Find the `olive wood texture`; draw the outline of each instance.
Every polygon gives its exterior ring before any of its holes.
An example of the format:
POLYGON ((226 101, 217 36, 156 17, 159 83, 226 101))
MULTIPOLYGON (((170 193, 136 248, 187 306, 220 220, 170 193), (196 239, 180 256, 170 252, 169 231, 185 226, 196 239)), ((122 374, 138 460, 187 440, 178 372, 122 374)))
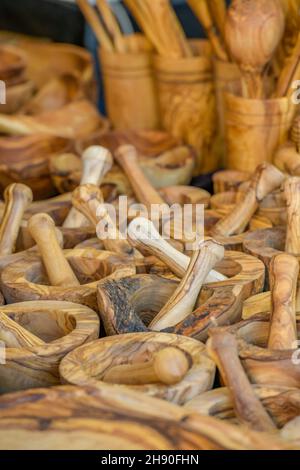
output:
POLYGON ((189 412, 183 408, 159 399, 148 397, 137 392, 114 389, 107 385, 100 389, 84 387, 62 386, 49 389, 38 389, 4 395, 0 400, 0 448, 8 450, 24 449, 67 450, 137 450, 179 450, 188 449, 192 450, 207 449, 254 450, 280 450, 298 448, 277 437, 238 428, 217 419, 189 412), (41 429, 41 421, 49 423, 46 428, 41 429), (55 407, 55 416, 52 414, 55 407))
MULTIPOLYGON (((128 225, 127 233, 131 244, 137 248, 138 250, 146 255, 151 255, 155 256, 168 266, 174 274, 180 278, 184 277, 191 260, 188 256, 178 250, 162 237, 160 235, 151 221, 142 217, 137 217, 128 225)), ((211 270, 204 283, 221 281, 227 278, 214 270, 211 270)))
POLYGON ((215 173, 212 177, 213 180, 214 194, 222 193, 230 191, 237 191, 240 185, 246 181, 248 181, 251 176, 251 174, 247 172, 240 171, 234 170, 223 170, 215 173))
POLYGON ((49 301, 31 301, 2 306, 0 314, 0 337, 5 345, 5 363, 0 366, 0 392, 5 393, 30 388, 45 386, 51 386, 59 383, 58 367, 61 360, 66 354, 84 343, 99 338, 99 319, 96 313, 87 307, 69 302, 49 301))
POLYGON ((258 208, 259 202, 263 200, 267 195, 279 187, 284 180, 284 175, 272 165, 267 163, 263 163, 257 167, 257 168, 251 179, 250 184, 242 199, 234 208, 230 213, 214 226, 212 233, 214 235, 230 236, 230 235, 242 233, 247 226, 251 218, 258 208))
MULTIPOLYGON (((96 297, 97 289, 97 285, 100 279, 106 278, 119 279, 123 277, 134 275, 136 272, 135 264, 131 263, 129 259, 108 251, 102 251, 89 248, 82 249, 64 250, 63 255, 78 279, 78 285, 69 287, 65 285, 59 286, 52 286, 50 283, 44 268, 43 262, 40 256, 34 255, 22 259, 12 264, 7 265, 2 271, 0 281, 6 301, 9 303, 31 300, 66 300, 88 306, 94 310, 98 310, 96 297)), ((56 263, 55 257, 52 262, 56 263)))
POLYGON ((271 0, 254 0, 250 2, 247 0, 234 0, 231 4, 228 10, 225 28, 226 41, 231 57, 239 66, 241 70, 243 83, 243 94, 245 98, 261 98, 264 96, 263 75, 267 66, 276 50, 283 35, 284 29, 284 14, 279 2, 271 0))
POLYGON ((285 194, 287 205, 287 214, 288 218, 287 223, 287 229, 285 251, 292 254, 296 256, 300 256, 300 234, 299 230, 300 216, 300 177, 289 177, 286 181, 284 186, 285 194))
MULTIPOLYGON (((235 335, 238 342, 239 356, 242 362, 244 368, 252 384, 253 383, 284 386, 300 388, 300 373, 298 361, 297 341, 292 349, 280 350, 269 349, 267 346, 270 328, 269 321, 269 315, 263 314, 258 314, 248 319, 225 328, 225 330, 235 335)), ((299 321, 297 321, 297 333, 299 339, 299 321)))
MULTIPOLYGON (((224 260, 219 264, 218 269, 227 276, 227 280, 207 285, 202 288, 193 312, 183 321, 165 331, 195 338, 203 342, 207 339, 208 329, 216 325, 224 325, 233 323, 241 319, 242 304, 245 299, 252 295, 261 291, 264 283, 264 266, 258 259, 238 252, 225 252, 224 260)), ((101 281, 98 286, 98 302, 100 315, 107 334, 112 335, 133 332, 142 332, 151 331, 148 326, 155 316, 169 300, 178 286, 177 280, 149 274, 140 274, 129 278, 125 278, 119 281, 101 281)))
MULTIPOLYGON (((253 391, 264 407, 276 425, 281 428, 292 419, 299 415, 300 409, 300 393, 299 389, 282 386, 266 385, 252 385, 253 391)), ((218 418, 219 419, 237 423, 237 418, 234 409, 234 404, 230 390, 226 387, 221 387, 201 394, 185 404, 185 408, 194 412, 218 418)))
POLYGON ((295 144, 289 141, 287 141, 280 147, 274 155, 274 164, 282 171, 292 176, 300 176, 300 158, 299 149, 295 147, 295 144))
MULTIPOLYGON (((84 151, 82 155, 82 173, 80 183, 80 185, 91 184, 98 186, 100 186, 104 177, 112 167, 113 161, 111 153, 105 148, 98 146, 91 146, 84 151)), ((87 224, 87 221, 83 214, 78 212, 73 207, 64 222, 62 227, 75 228, 83 226, 87 224)))
POLYGON ((16 243, 22 219, 25 212, 32 202, 33 197, 31 189, 27 186, 20 183, 14 183, 7 187, 4 193, 4 200, 5 204, 4 213, 2 217, 0 228, 0 256, 10 255, 15 251, 16 243))
POLYGON ((80 185, 73 193, 72 198, 73 206, 83 214, 92 224, 97 232, 97 235, 104 245, 106 249, 125 256, 133 256, 135 252, 133 248, 120 232, 115 222, 111 216, 107 207, 104 203, 103 197, 101 191, 97 186, 90 184, 80 185))
POLYGON ((210 332, 210 337, 207 343, 207 349, 210 356, 216 363, 223 380, 228 388, 232 397, 235 411, 240 421, 248 426, 252 429, 257 431, 272 432, 276 430, 275 425, 258 398, 256 396, 245 372, 239 358, 237 342, 234 336, 226 332, 221 332, 215 329, 210 332))
POLYGON ((74 354, 70 354, 60 366, 60 373, 63 382, 80 386, 93 386, 101 389, 104 383, 109 384, 113 371, 120 371, 120 376, 114 374, 113 378, 112 389, 118 388, 134 390, 178 404, 183 404, 192 396, 207 390, 212 388, 215 372, 215 367, 212 361, 207 357, 204 345, 192 339, 172 334, 150 332, 146 333, 134 333, 109 337, 92 342, 91 347, 78 348, 74 354), (165 354, 168 349, 173 350, 167 368, 168 373, 171 374, 172 368, 176 368, 175 361, 176 355, 182 354, 185 360, 184 364, 185 376, 175 383, 164 383, 156 378, 150 377, 150 381, 144 380, 149 378, 148 374, 144 375, 145 368, 151 360, 160 354, 165 354), (131 373, 129 369, 137 368, 136 373, 132 381, 127 380, 131 373), (128 368, 128 375, 124 382, 122 381, 123 371, 125 373, 128 368))
POLYGON ((223 246, 217 243, 213 239, 209 239, 199 244, 199 249, 195 251, 191 258, 188 268, 177 289, 165 305, 152 321, 149 326, 152 330, 162 330, 174 326, 183 321, 192 313, 201 288, 209 273, 214 266, 224 258, 224 250, 223 246))

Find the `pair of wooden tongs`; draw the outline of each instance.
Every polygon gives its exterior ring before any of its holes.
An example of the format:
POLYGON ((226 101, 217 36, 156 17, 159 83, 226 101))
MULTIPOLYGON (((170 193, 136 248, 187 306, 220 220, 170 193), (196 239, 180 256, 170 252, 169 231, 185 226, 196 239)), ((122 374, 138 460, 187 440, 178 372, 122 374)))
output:
POLYGON ((102 48, 111 52, 127 53, 127 47, 125 39, 124 41, 124 36, 121 30, 118 22, 111 8, 106 0, 96 0, 96 5, 100 15, 100 17, 96 10, 89 4, 88 0, 77 0, 77 3, 86 20, 94 32, 97 39, 102 48))

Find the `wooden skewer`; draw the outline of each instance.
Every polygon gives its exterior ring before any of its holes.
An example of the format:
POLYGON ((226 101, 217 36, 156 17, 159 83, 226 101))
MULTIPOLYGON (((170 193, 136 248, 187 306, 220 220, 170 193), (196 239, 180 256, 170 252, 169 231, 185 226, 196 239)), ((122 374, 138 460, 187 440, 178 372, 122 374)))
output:
POLYGON ((121 234, 118 229, 115 222, 111 217, 105 205, 101 191, 97 186, 89 184, 82 185, 75 189, 72 195, 72 202, 75 208, 81 212, 96 228, 99 239, 102 240, 106 250, 122 254, 131 256, 135 254, 135 250, 121 234))
POLYGON ((285 196, 287 204, 287 231, 286 238, 285 251, 291 254, 299 256, 300 254, 300 187, 300 177, 291 177, 286 180, 284 188, 285 192, 285 196))
POLYGON ((264 163, 258 166, 250 181, 250 184, 248 189, 239 203, 235 206, 231 212, 222 219, 213 227, 212 234, 215 236, 219 235, 224 236, 228 236, 242 233, 246 228, 250 220, 258 208, 259 202, 266 197, 269 193, 273 191, 281 185, 285 178, 282 172, 272 165, 267 163, 264 163))
POLYGON ((297 258, 288 254, 284 253, 276 256, 272 259, 270 267, 270 285, 272 306, 271 311, 270 330, 268 344, 268 349, 281 350, 294 349, 297 344, 296 309, 296 302, 297 282, 299 271, 299 264, 297 258))
MULTIPOLYGON (((82 157, 83 169, 80 185, 89 184, 93 184, 99 187, 104 177, 110 170, 113 163, 113 159, 111 153, 103 147, 99 146, 91 146, 84 151, 82 157)), ((72 208, 69 213, 63 224, 63 227, 68 228, 77 228, 87 225, 87 220, 85 216, 74 208, 72 208)))
POLYGON ((184 352, 177 348, 171 347, 167 347, 156 353, 153 359, 145 363, 130 364, 115 366, 108 370, 103 377, 104 382, 131 385, 139 385, 157 383, 162 383, 168 385, 173 385, 183 380, 190 367, 188 359, 184 352))
POLYGON ((199 250, 195 251, 192 257, 187 271, 178 287, 167 303, 156 316, 149 326, 152 329, 158 331, 175 325, 184 320, 193 310, 200 291, 205 280, 208 274, 217 262, 221 261, 224 256, 224 247, 211 239, 203 242, 200 246, 199 250))
POLYGON ((50 285, 54 286, 75 287, 79 285, 79 281, 77 279, 68 262, 65 258, 57 239, 54 220, 47 214, 43 213, 32 215, 28 222, 28 228, 39 249, 39 251, 46 269, 50 283, 50 285))
POLYGON ((4 313, 0 311, 0 340, 4 342, 7 348, 19 348, 17 347, 26 348, 38 347, 46 344, 42 340, 24 328, 15 321, 9 318, 9 316, 4 313))
POLYGON ((188 3, 191 8, 203 26, 210 41, 213 48, 214 52, 219 59, 223 61, 228 61, 228 57, 226 52, 220 41, 220 40, 216 33, 208 6, 206 0, 188 0, 188 3))
POLYGON ((102 25, 98 16, 96 12, 93 7, 89 5, 88 0, 77 0, 77 3, 86 20, 94 32, 97 39, 102 48, 106 50, 112 52, 114 51, 114 47, 112 42, 102 25))
POLYGON ((224 381, 232 396, 233 401, 236 414, 241 421, 253 429, 257 431, 274 432, 276 428, 272 420, 255 394, 246 374, 241 364, 238 354, 236 339, 230 333, 216 330, 213 330, 210 334, 211 336, 207 343, 207 348, 210 355, 217 365, 224 381))
MULTIPOLYGON (((136 247, 140 252, 156 256, 168 266, 174 274, 180 278, 184 277, 190 263, 190 257, 175 249, 172 245, 162 238, 151 221, 143 217, 137 217, 128 225, 128 236, 132 245, 136 247)), ((215 270, 211 270, 204 283, 224 281, 228 278, 215 270)))
POLYGON ((122 53, 127 53, 127 48, 119 25, 110 6, 108 4, 106 0, 96 0, 96 4, 102 16, 102 18, 105 24, 107 29, 114 41, 114 45, 117 52, 122 53))
POLYGON ((139 164, 138 155, 135 147, 131 145, 123 145, 118 148, 114 155, 118 163, 122 168, 129 180, 135 194, 139 202, 140 202, 146 206, 149 216, 151 213, 151 206, 155 204, 160 205, 165 205, 165 202, 144 174, 139 164))
POLYGON ((13 183, 6 188, 4 192, 5 209, 0 228, 0 256, 10 255, 14 252, 17 238, 24 213, 31 203, 32 203, 33 197, 31 189, 27 186, 19 183, 13 183))

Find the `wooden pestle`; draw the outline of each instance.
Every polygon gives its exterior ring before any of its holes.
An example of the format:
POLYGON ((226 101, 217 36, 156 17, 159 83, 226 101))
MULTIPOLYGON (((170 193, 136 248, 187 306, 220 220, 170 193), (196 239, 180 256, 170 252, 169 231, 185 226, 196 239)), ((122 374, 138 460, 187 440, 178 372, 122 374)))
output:
POLYGON ((28 348, 37 347, 41 346, 45 344, 42 340, 24 328, 16 322, 8 317, 9 316, 4 313, 0 311, 0 340, 4 342, 7 348, 28 348))
POLYGON ((286 180, 284 188, 286 201, 287 205, 287 229, 285 251, 296 256, 300 256, 300 177, 291 177, 286 180))
POLYGON ((271 262, 269 275, 270 279, 271 301, 271 310, 270 329, 268 341, 268 349, 283 350, 294 349, 297 344, 296 309, 296 302, 297 282, 299 271, 299 265, 298 261, 294 256, 284 253, 274 256, 271 262))
POLYGON ((213 50, 217 58, 223 61, 228 61, 228 57, 224 48, 216 32, 208 5, 207 0, 188 0, 188 4, 202 25, 211 44, 213 50))
MULTIPOLYGON (((180 278, 184 277, 188 268, 190 261, 190 257, 177 250, 160 235, 151 221, 143 217, 137 217, 128 225, 128 236, 131 243, 134 246, 142 253, 154 255, 166 264, 174 274, 180 278)), ((205 281, 206 283, 223 281, 228 278, 215 270, 211 270, 205 281)))
POLYGON ((122 168, 130 182, 131 185, 138 201, 147 207, 149 218, 151 213, 151 206, 155 204, 158 205, 166 205, 165 201, 151 184, 143 172, 139 164, 137 149, 131 145, 122 145, 117 150, 114 155, 117 162, 122 168))
POLYGON ((210 356, 217 365, 223 380, 229 390, 233 400, 235 412, 240 421, 257 431, 272 432, 276 429, 272 420, 255 394, 241 363, 239 358, 237 344, 235 337, 229 333, 215 329, 210 332, 210 337, 207 343, 207 349, 210 356))
MULTIPOLYGON (((93 184, 99 187, 107 172, 111 169, 113 162, 111 153, 105 148, 100 146, 89 146, 83 153, 82 158, 83 168, 80 185, 89 184, 93 184)), ((76 228, 81 227, 87 224, 87 220, 85 216, 74 208, 72 208, 69 213, 63 224, 63 227, 68 228, 76 228)))
POLYGON ((0 229, 0 256, 4 256, 12 254, 15 249, 16 242, 21 224, 24 213, 33 201, 33 195, 31 189, 26 185, 18 183, 13 183, 5 189, 4 194, 5 207, 0 229))
POLYGON ((206 279, 208 274, 217 262, 221 261, 224 256, 224 247, 212 239, 208 239, 200 244, 199 249, 195 251, 192 257, 187 270, 179 285, 169 300, 166 304, 149 325, 150 329, 159 331, 177 324, 185 319, 193 310, 202 286, 206 279))
POLYGON ((228 236, 243 233, 252 217, 258 208, 259 203, 270 193, 281 186, 285 178, 284 174, 271 164, 265 162, 258 166, 250 181, 248 188, 242 196, 241 199, 231 211, 212 228, 212 236, 228 236))
POLYGON ((190 367, 188 359, 184 352, 177 348, 173 347, 166 347, 155 354, 152 360, 144 363, 126 364, 113 367, 106 372, 103 378, 103 381, 111 383, 131 385, 139 385, 157 383, 162 383, 168 385, 173 385, 182 381, 190 367))
POLYGON ((98 237, 102 240, 106 250, 129 256, 134 255, 135 251, 134 249, 122 235, 119 231, 114 220, 111 217, 104 203, 104 202, 101 190, 97 186, 90 184, 84 184, 75 189, 72 195, 72 200, 73 206, 83 214, 96 227, 98 237), (105 232, 100 228, 105 224, 105 232))
POLYGON ((47 214, 45 213, 40 213, 32 216, 28 222, 28 228, 37 245, 48 275, 50 285, 54 286, 71 287, 80 285, 68 262, 65 258, 62 250, 59 245, 56 233, 54 220, 47 214))

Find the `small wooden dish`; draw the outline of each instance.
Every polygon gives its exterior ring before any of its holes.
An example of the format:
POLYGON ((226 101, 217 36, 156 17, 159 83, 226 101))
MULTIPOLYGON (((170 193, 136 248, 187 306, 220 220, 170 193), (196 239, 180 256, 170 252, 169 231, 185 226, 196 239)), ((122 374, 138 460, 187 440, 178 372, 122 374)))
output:
MULTIPOLYGON (((99 335, 99 319, 96 313, 87 307, 69 302, 53 301, 34 301, 11 304, 1 307, 1 314, 5 314, 12 321, 12 325, 16 324, 41 340, 41 344, 24 345, 20 344, 13 347, 7 346, 5 350, 5 363, 0 366, 0 393, 5 393, 13 391, 44 386, 51 386, 59 383, 58 367, 61 360, 67 353, 86 342, 96 339, 99 335)), ((1 338, 3 326, 1 323, 0 332, 1 338)))
POLYGON ((24 259, 5 267, 2 272, 0 283, 3 287, 3 293, 6 300, 9 303, 32 300, 66 300, 88 306, 97 311, 97 301, 96 297, 98 280, 108 277, 118 279, 135 274, 136 270, 135 266, 129 259, 107 251, 100 251, 88 248, 81 250, 64 250, 64 254, 81 284, 77 288, 71 287, 48 286, 49 282, 40 257, 36 255, 30 259, 24 259))
POLYGON ((140 364, 149 361, 154 354, 168 347, 172 347, 184 352, 189 362, 190 367, 184 378, 178 383, 171 385, 160 383, 137 385, 129 385, 111 384, 113 388, 118 387, 131 389, 181 405, 197 394, 212 388, 215 372, 215 364, 206 356, 205 346, 199 342, 182 336, 155 332, 147 333, 134 333, 109 337, 92 342, 90 347, 82 347, 67 356, 60 367, 61 380, 65 383, 81 386, 91 386, 101 388, 104 376, 112 367, 125 364, 140 364))

